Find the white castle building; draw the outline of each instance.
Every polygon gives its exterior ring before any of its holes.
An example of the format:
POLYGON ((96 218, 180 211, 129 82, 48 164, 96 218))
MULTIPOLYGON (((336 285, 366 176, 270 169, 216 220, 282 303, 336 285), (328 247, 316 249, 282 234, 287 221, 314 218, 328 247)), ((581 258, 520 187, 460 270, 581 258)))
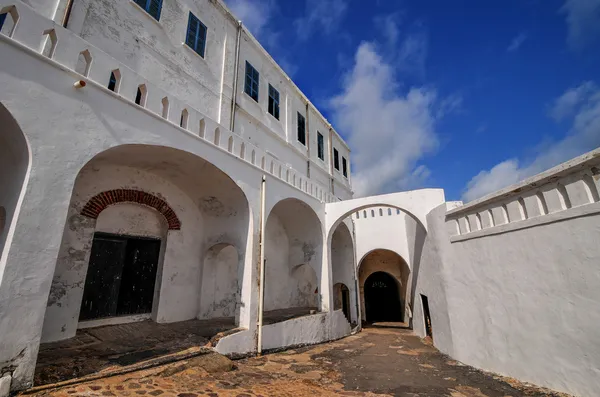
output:
POLYGON ((431 335, 437 349, 464 363, 576 395, 593 396, 600 390, 600 201, 599 197, 600 149, 472 203, 445 202, 443 189, 427 189, 353 199, 349 148, 343 139, 220 0, 0 0, 0 386, 16 391, 32 387, 39 347, 71 339, 82 329, 144 320, 161 324, 229 318, 235 331, 219 339, 214 348, 224 354, 253 352, 338 339, 360 329, 362 321, 406 321, 419 336, 431 335), (304 315, 263 325, 263 314, 279 311, 304 315))

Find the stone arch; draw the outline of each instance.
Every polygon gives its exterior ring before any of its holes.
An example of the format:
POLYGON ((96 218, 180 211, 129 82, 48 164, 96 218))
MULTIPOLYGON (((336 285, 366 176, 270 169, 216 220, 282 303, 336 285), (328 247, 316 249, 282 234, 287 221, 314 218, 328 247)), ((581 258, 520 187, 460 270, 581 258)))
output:
POLYGON ((319 305, 321 301, 320 297, 322 266, 322 235, 321 222, 313 209, 307 204, 297 198, 287 198, 276 203, 270 211, 267 218, 265 232, 265 254, 266 262, 265 285, 265 311, 296 308, 306 308, 319 305), (316 286, 309 295, 308 291, 308 285, 316 286), (317 280, 313 279, 313 272, 317 280))
MULTIPOLYGON (((208 161, 187 151, 164 146, 129 144, 114 147, 99 153, 84 165, 76 177, 45 316, 42 337, 43 343, 73 337, 79 325, 78 320, 92 251, 99 222, 106 214, 111 215, 114 223, 115 214, 129 211, 128 230, 119 237, 131 241, 139 236, 160 241, 156 279, 151 311, 147 315, 154 321, 165 323, 196 319, 200 313, 200 297, 202 282, 202 267, 205 251, 202 247, 211 247, 221 243, 234 244, 245 264, 252 223, 249 203, 243 191, 230 176, 208 161), (142 223, 154 213, 164 225, 164 232, 151 235, 140 233, 142 223)), ((241 318, 236 314, 236 322, 241 318)))
POLYGON ((235 317, 239 312, 240 305, 241 287, 238 279, 238 275, 243 269, 242 257, 234 245, 226 243, 218 243, 209 248, 204 256, 202 275, 202 283, 200 293, 200 301, 198 318, 203 319, 235 317))
MULTIPOLYGON (((366 283, 371 275, 378 273, 385 273, 394 280, 395 286, 387 285, 387 288, 395 288, 397 300, 391 299, 389 305, 384 312, 379 311, 377 314, 386 318, 382 321, 407 321, 408 319, 405 315, 405 309, 409 300, 411 299, 409 282, 410 278, 410 270, 406 261, 399 255, 395 252, 385 249, 374 249, 364 256, 359 263, 358 270, 358 280, 360 292, 361 308, 363 314, 362 321, 378 320, 377 316, 372 316, 369 312, 369 303, 365 293, 366 283)), ((385 276, 381 276, 379 281, 384 281, 385 276)))
POLYGON ((115 189, 100 193, 90 199, 84 206, 80 214, 93 219, 97 219, 101 212, 111 205, 123 202, 127 202, 136 203, 150 207, 159 212, 167 221, 169 230, 181 230, 181 222, 176 214, 167 202, 149 193, 133 189, 115 189))
POLYGON ((0 168, 3 172, 0 172, 0 210, 0 279, 1 281, 8 250, 12 242, 15 225, 19 215, 21 203, 27 186, 31 164, 31 151, 26 137, 19 125, 10 112, 4 105, 0 103, 0 168))
POLYGON ((344 221, 336 229, 332 237, 331 250, 331 255, 332 277, 331 282, 334 287, 333 289, 334 309, 336 308, 336 299, 338 299, 340 304, 338 308, 342 308, 341 299, 348 299, 346 316, 349 322, 354 322, 358 319, 356 295, 355 266, 355 255, 354 242, 350 230, 344 221), (343 297, 341 292, 336 290, 335 285, 344 284, 348 290, 348 297, 343 297))

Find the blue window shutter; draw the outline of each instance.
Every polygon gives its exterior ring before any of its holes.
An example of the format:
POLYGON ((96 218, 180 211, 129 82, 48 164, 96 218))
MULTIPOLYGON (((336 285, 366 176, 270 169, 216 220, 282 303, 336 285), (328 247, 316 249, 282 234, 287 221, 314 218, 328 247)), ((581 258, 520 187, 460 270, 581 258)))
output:
POLYGON ((193 49, 196 50, 195 46, 198 28, 197 19, 190 13, 189 17, 187 34, 186 39, 186 44, 193 49))
POLYGON ((147 10, 149 14, 153 16, 156 20, 160 20, 161 9, 162 5, 162 0, 149 0, 148 3, 147 10))
POLYGON ((145 10, 147 10, 147 0, 134 0, 136 4, 137 4, 145 10))
POLYGON ((1 30, 5 21, 6 17, 7 14, 5 13, 0 15, 0 30, 1 30))

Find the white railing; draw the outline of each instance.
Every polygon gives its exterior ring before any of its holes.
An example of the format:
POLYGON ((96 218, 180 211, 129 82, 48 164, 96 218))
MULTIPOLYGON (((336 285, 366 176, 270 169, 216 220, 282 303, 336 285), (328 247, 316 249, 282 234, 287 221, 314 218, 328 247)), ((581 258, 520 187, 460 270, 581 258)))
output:
POLYGON ((162 117, 165 121, 202 138, 205 143, 214 145, 252 166, 260 168, 290 185, 323 202, 333 202, 338 200, 325 187, 312 181, 304 175, 270 155, 265 151, 231 131, 223 125, 153 84, 150 81, 75 34, 52 21, 38 14, 28 6, 19 1, 0 0, 0 13, 7 13, 5 25, 0 36, 8 38, 47 58, 49 63, 71 70, 83 76, 83 80, 92 81, 107 90, 112 75, 116 80, 113 91, 121 98, 162 117))
POLYGON ((516 227, 520 225, 526 226, 534 220, 542 221, 546 218, 556 218, 555 214, 577 208, 581 208, 600 202, 600 148, 599 148, 523 181, 460 207, 451 210, 446 213, 446 225, 451 236, 480 235, 495 231, 509 225, 516 227))

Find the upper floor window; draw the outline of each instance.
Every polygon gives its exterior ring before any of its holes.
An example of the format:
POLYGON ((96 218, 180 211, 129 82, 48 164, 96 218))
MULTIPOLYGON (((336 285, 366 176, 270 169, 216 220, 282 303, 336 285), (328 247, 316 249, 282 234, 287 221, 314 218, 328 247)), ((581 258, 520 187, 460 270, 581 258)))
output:
POLYGON ((305 118, 303 115, 298 112, 297 114, 298 118, 297 127, 297 137, 298 141, 304 145, 306 145, 306 135, 305 118))
POLYGON ((342 169, 344 177, 348 178, 347 167, 347 161, 345 157, 342 157, 342 169))
POLYGON ((258 102, 259 86, 259 72, 246 60, 245 85, 245 92, 257 102, 258 102))
POLYGON ((137 4, 141 7, 153 17, 158 21, 160 17, 162 5, 162 0, 134 0, 136 4, 137 4))
POLYGON ((322 160, 324 160, 324 139, 323 135, 319 132, 317 132, 317 150, 318 158, 322 160))
POLYGON ((334 148, 333 150, 334 160, 334 165, 335 169, 339 170, 340 169, 339 160, 339 154, 338 150, 334 148))
POLYGON ((270 114, 278 120, 279 120, 279 115, 280 111, 279 104, 279 97, 280 99, 279 93, 273 86, 269 84, 269 95, 268 110, 269 114, 270 114))
POLYGON ((195 16, 190 12, 189 16, 186 39, 186 44, 202 57, 204 57, 205 53, 207 30, 206 26, 195 16))

